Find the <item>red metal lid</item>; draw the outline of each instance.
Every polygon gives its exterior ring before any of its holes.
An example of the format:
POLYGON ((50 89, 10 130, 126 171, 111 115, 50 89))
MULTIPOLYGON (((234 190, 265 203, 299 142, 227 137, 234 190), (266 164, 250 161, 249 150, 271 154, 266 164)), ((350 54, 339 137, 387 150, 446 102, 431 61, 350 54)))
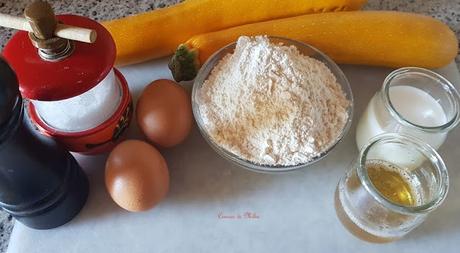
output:
POLYGON ((74 41, 74 52, 68 57, 60 61, 52 62, 43 60, 38 54, 37 48, 32 45, 27 32, 20 31, 15 34, 5 47, 3 51, 4 56, 15 71, 18 77, 21 92, 23 97, 34 100, 52 101, 65 99, 79 95, 89 90, 103 80, 112 68, 115 60, 116 50, 114 42, 110 34, 101 24, 88 18, 74 15, 57 15, 58 20, 66 24, 93 29, 97 31, 97 38, 96 42, 92 44, 74 41))

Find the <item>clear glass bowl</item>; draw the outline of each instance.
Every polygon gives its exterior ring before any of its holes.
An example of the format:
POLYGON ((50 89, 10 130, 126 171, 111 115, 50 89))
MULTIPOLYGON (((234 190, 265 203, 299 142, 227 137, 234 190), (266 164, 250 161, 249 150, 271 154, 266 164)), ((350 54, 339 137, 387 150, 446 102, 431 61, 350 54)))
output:
POLYGON ((324 152, 310 161, 309 162, 290 166, 274 166, 257 164, 239 157, 235 154, 225 149, 214 142, 207 132, 200 113, 198 102, 198 94, 204 82, 208 77, 213 69, 222 58, 228 54, 233 52, 236 46, 236 42, 230 44, 222 48, 211 56, 202 67, 195 78, 192 94, 192 103, 193 113, 201 134, 208 143, 219 155, 243 168, 258 172, 285 172, 305 168, 317 162, 323 158, 339 143, 349 130, 352 121, 353 111, 353 98, 351 89, 348 81, 341 69, 327 56, 315 48, 307 44, 289 39, 277 37, 269 37, 270 41, 276 43, 281 43, 288 46, 292 45, 296 46, 301 53, 323 62, 329 68, 336 78, 347 98, 351 103, 347 111, 349 116, 347 121, 341 133, 334 144, 333 144, 324 152))

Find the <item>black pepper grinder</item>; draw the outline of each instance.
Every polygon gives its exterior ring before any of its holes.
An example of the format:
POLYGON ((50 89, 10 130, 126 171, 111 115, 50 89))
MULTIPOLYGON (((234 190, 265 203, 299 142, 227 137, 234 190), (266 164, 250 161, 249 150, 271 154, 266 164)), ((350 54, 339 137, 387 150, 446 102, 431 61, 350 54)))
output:
POLYGON ((5 60, 0 57, 0 207, 27 226, 38 229, 50 229, 61 225, 69 221, 78 214, 85 203, 88 195, 88 179, 72 155, 56 144, 54 140, 40 135, 32 126, 28 118, 24 116, 24 104, 20 95, 17 77, 5 60))

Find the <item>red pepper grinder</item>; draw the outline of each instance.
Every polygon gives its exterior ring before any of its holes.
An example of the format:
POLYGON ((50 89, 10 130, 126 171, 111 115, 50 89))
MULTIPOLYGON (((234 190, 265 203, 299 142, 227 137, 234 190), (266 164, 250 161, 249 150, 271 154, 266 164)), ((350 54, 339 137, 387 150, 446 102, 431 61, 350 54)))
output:
POLYGON ((54 138, 68 150, 85 154, 95 154, 107 151, 115 145, 130 123, 132 112, 132 101, 126 80, 120 72, 113 67, 116 54, 115 44, 110 34, 101 24, 88 18, 74 15, 59 15, 55 16, 51 6, 46 1, 35 1, 25 8, 24 18, 8 16, 7 21, 0 22, 1 25, 29 31, 18 31, 6 45, 3 52, 4 56, 18 76, 21 94, 24 98, 28 100, 27 113, 33 123, 41 133, 54 138))

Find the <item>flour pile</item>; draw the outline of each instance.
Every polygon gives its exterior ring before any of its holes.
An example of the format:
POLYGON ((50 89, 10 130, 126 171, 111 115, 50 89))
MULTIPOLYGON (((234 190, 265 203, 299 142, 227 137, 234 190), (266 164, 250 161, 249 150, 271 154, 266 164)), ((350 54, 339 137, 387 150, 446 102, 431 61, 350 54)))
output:
POLYGON ((199 110, 202 115, 205 129, 215 143, 242 158, 257 164, 282 166, 295 165, 308 162, 322 153, 335 143, 348 119, 347 109, 350 104, 335 77, 324 63, 300 53, 296 47, 271 43, 267 37, 260 36, 256 37, 240 37, 234 53, 226 56, 216 65, 209 77, 204 83, 198 95, 199 110))

